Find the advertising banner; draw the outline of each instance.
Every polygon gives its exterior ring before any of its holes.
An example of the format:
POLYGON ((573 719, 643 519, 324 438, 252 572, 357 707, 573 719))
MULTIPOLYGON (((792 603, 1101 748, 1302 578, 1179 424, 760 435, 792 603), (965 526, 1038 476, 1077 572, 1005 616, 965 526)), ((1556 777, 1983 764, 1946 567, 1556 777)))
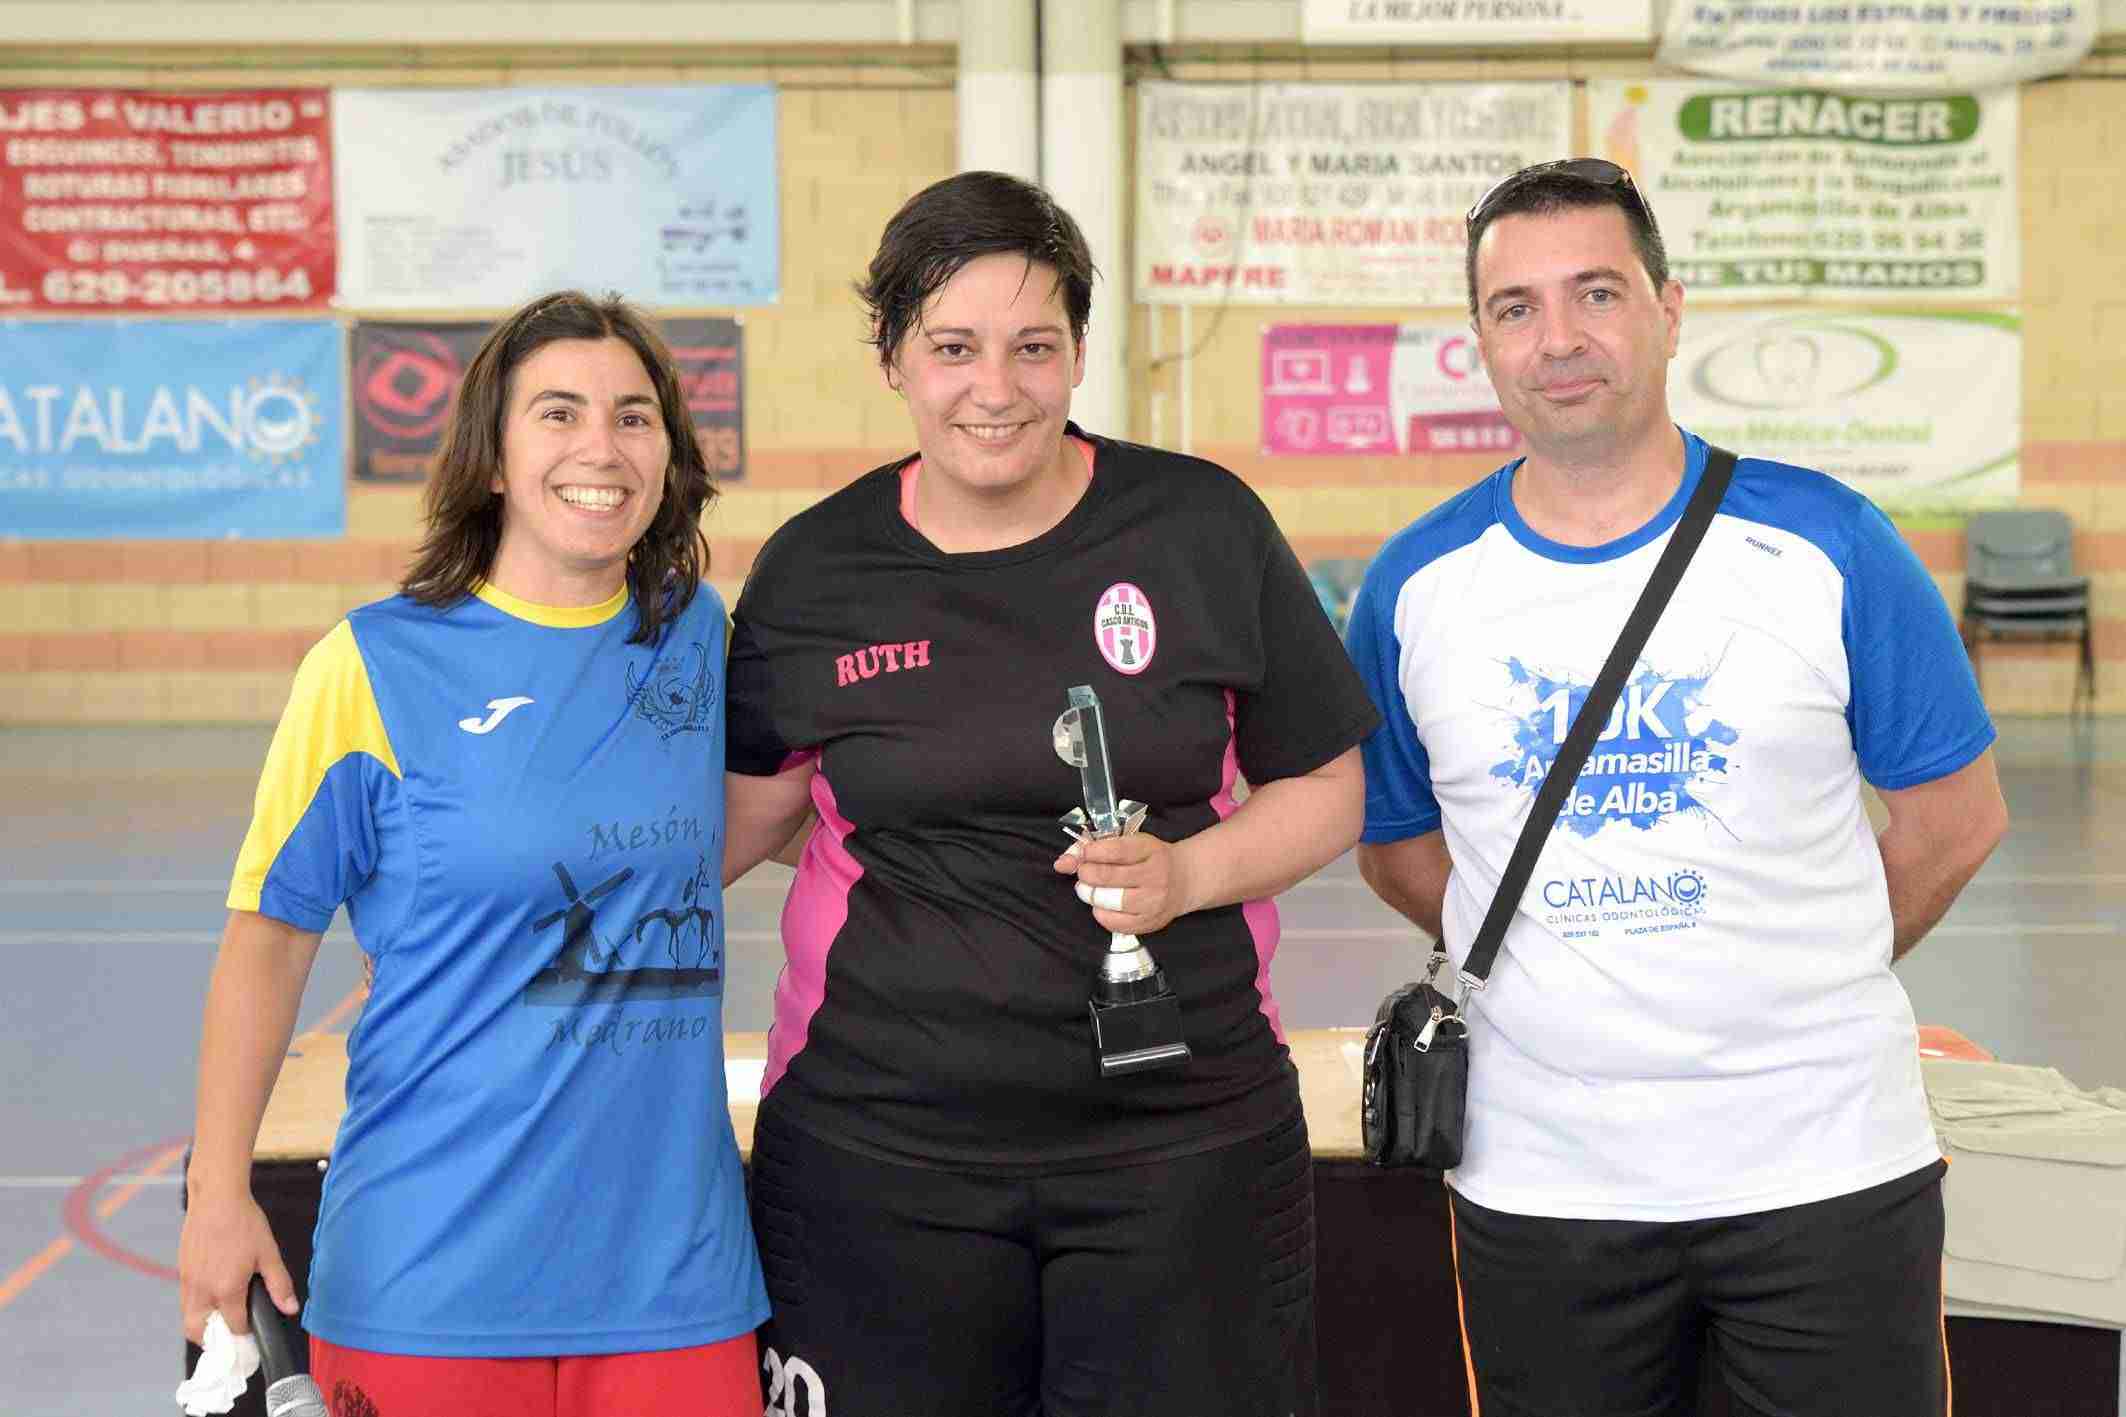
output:
POLYGON ((2009 85, 2069 71, 2089 54, 2097 36, 2103 0, 2050 0, 2040 5, 1974 3, 1970 0, 1793 0, 1789 3, 1721 0, 1673 0, 1657 53, 1658 62, 1698 73, 1751 82, 1863 91, 1945 91, 2009 85))
POLYGON ((1668 377, 1671 410, 1679 424, 1740 454, 1775 459, 1828 472, 1900 516, 1953 515, 2013 501, 2019 489, 2022 348, 2020 316, 1993 312, 1924 313, 1871 310, 1691 313, 1686 307, 1679 350, 1668 377))
POLYGON ((651 306, 729 306, 773 303, 779 295, 779 204, 775 88, 765 85, 667 87, 495 88, 471 90, 334 90, 332 103, 339 131, 361 133, 361 143, 342 145, 336 165, 342 240, 341 303, 375 309, 510 308, 553 288, 613 290, 651 306))
POLYGON ((1616 41, 1644 43, 1655 33, 1651 0, 1302 0, 1302 39, 1307 44, 1464 45, 1472 43, 1500 46, 1616 41))
MULTIPOLYGON (((486 322, 361 322, 353 327, 350 359, 354 434, 354 475, 363 481, 420 483, 428 478, 440 447, 448 415, 465 369, 492 327, 486 322)), ((720 481, 742 480, 744 469, 742 327, 729 318, 670 318, 659 323, 679 367, 688 407, 712 475, 720 481)))
POLYGON ((1465 323, 1322 325, 1273 325, 1264 332, 1262 380, 1262 448, 1272 455, 1421 454, 1481 451, 1509 458, 1520 448, 1520 436, 1506 420, 1479 361, 1475 339, 1465 323))
POLYGON ((1674 272, 1695 300, 1813 297, 1832 300, 2007 300, 2017 298, 2021 278, 2017 91, 1867 98, 1821 91, 1730 88, 1688 81, 1589 82, 1590 129, 1597 152, 1631 169, 1660 223, 1674 272))
POLYGON ((333 322, 272 320, 54 322, 0 320, 0 530, 31 539, 150 539, 335 537, 345 534, 341 332, 333 322))
POLYGON ((1568 155, 1571 109, 1567 83, 1240 85, 1146 83, 1140 86, 1137 156, 1136 297, 1154 303, 1464 306, 1464 214, 1491 184, 1524 165, 1568 155))
POLYGON ((0 90, 0 312, 224 311, 292 308, 323 304, 335 291, 335 245, 330 107, 324 89, 160 92, 114 89, 0 90))

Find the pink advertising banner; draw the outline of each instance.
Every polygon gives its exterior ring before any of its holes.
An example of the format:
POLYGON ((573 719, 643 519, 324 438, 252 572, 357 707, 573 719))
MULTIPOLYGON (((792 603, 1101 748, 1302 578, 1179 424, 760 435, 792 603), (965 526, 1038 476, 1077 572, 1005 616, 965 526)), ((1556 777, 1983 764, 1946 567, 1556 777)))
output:
POLYGON ((1519 435, 1505 419, 1479 360, 1475 340, 1465 324, 1271 325, 1264 331, 1262 372, 1262 444, 1265 454, 1301 456, 1423 454, 1463 452, 1512 453, 1520 446, 1519 435))

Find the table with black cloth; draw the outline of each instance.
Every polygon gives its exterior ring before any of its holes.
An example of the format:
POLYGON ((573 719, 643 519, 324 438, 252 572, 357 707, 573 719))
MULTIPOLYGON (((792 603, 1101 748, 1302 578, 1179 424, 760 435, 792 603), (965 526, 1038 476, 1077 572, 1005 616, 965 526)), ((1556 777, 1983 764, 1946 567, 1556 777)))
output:
MULTIPOLYGON (((1318 1265, 1314 1344, 1320 1402, 1314 1417, 1469 1417, 1444 1185, 1436 1172, 1375 1169, 1360 1159, 1357 1100, 1362 1029, 1296 1031, 1291 1037, 1315 1158, 1318 1265)), ((1950 1316, 1947 1323, 1957 1417, 2119 1417, 2120 1335, 2107 1329, 1950 1316)), ((324 1172, 344 1102, 344 1037, 307 1033, 294 1041, 267 1109, 255 1154, 253 1188, 304 1298, 324 1172)), ((764 1054, 765 1034, 735 1033, 725 1037, 733 1081, 731 1114, 742 1154, 749 1154, 757 1100, 746 1088, 764 1054)), ((1699 1417, 1742 1417, 1708 1367, 1699 1417)), ((264 1417, 256 1380, 236 1413, 264 1417)), ((187 1345, 186 1372, 198 1355, 187 1345)))

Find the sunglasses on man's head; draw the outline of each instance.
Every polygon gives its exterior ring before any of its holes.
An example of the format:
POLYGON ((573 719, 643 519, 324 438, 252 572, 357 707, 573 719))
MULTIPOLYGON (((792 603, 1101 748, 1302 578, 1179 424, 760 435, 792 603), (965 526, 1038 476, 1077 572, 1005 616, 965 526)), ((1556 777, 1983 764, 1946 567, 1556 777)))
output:
POLYGON ((1473 229, 1501 200, 1534 182, 1549 177, 1560 177, 1597 187, 1622 189, 1629 204, 1652 226, 1653 220, 1650 211, 1627 170, 1615 163, 1600 158, 1572 158, 1541 163, 1516 171, 1492 186, 1468 211, 1465 222, 1473 229))

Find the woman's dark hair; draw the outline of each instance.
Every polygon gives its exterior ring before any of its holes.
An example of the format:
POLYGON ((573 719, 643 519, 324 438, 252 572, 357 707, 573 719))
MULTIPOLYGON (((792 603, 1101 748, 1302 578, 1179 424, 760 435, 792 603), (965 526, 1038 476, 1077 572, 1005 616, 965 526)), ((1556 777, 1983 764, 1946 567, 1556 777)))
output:
POLYGON ((675 362, 649 317, 613 293, 600 300, 571 289, 542 296, 503 320, 488 336, 466 370, 450 413, 437 467, 424 492, 426 532, 401 588, 410 597, 426 605, 447 606, 466 597, 491 574, 502 535, 503 499, 491 489, 504 464, 504 429, 514 373, 540 349, 556 341, 619 339, 633 349, 654 387, 670 449, 662 502, 652 523, 630 551, 626 574, 638 621, 629 643, 653 642, 663 622, 687 606, 708 568, 708 547, 698 522, 716 492, 692 424, 675 362))
POLYGON ((1090 312, 1092 282, 1097 272, 1080 228, 1041 186, 994 171, 970 171, 939 181, 910 198, 887 223, 866 279, 856 287, 870 317, 869 343, 876 347, 881 365, 889 365, 904 336, 920 321, 923 305, 965 265, 985 255, 1012 253, 1055 270, 1075 345, 1082 347, 1090 312))

